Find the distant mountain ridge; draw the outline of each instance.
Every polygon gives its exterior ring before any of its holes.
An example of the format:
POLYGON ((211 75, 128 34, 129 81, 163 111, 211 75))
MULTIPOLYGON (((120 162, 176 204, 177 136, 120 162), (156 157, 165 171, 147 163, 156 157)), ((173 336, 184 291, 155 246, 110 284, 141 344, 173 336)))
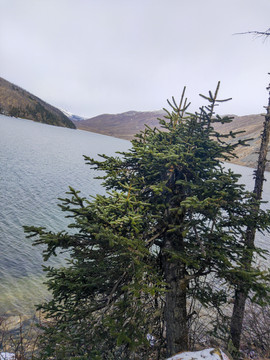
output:
MULTIPOLYGON (((143 130, 145 126, 161 128, 158 118, 163 118, 166 113, 164 110, 150 111, 130 111, 118 114, 103 114, 87 119, 69 112, 55 108, 34 95, 0 77, 0 114, 33 120, 34 121, 59 126, 71 128, 75 128, 101 134, 129 140, 133 139, 135 134, 143 130)), ((259 114, 254 115, 238 116, 234 115, 233 122, 224 124, 216 124, 215 127, 220 133, 228 133, 231 131, 239 131, 243 130, 246 132, 238 135, 235 140, 241 139, 254 138, 249 143, 248 147, 239 146, 236 152, 237 158, 233 159, 232 162, 241 165, 252 167, 256 167, 260 142, 260 136, 263 128, 264 116, 259 114)), ((266 166, 266 170, 270 171, 270 163, 268 162, 266 166)))
POLYGON ((0 77, 0 113, 5 115, 32 120, 38 122, 75 129, 76 127, 72 121, 58 109, 50 105, 44 101, 39 98, 16 85, 11 83, 4 79, 0 77))
POLYGON ((125 139, 130 140, 145 127, 145 125, 152 127, 160 127, 159 123, 157 118, 164 117, 165 113, 162 109, 157 111, 145 111, 147 112, 130 111, 118 114, 105 114, 99 115, 95 117, 84 120, 77 121, 73 121, 77 128, 79 129, 93 132, 125 139))
MULTIPOLYGON (((145 127, 145 124, 150 127, 154 127, 161 128, 157 118, 162 118, 166 113, 162 110, 158 111, 152 111, 144 112, 130 111, 118 114, 105 114, 84 120, 77 121, 73 121, 78 129, 84 130, 120 138, 130 140, 145 127)), ((260 145, 260 136, 263 128, 264 116, 260 114, 253 114, 255 115, 238 116, 234 115, 234 119, 231 123, 221 124, 216 124, 215 127, 220 133, 228 133, 231 131, 239 131, 244 130, 245 132, 237 136, 235 140, 241 139, 254 138, 249 142, 249 146, 239 146, 236 152, 238 158, 233 159, 232 162, 241 165, 255 168, 257 163, 258 153, 260 145)), ((268 161, 266 168, 270 172, 270 165, 268 161)))

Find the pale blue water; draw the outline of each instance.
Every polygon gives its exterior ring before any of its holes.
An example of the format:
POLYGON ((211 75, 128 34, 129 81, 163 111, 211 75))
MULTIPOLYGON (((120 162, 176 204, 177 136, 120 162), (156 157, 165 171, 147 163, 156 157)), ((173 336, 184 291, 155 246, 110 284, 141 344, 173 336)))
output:
MULTIPOLYGON (((42 263, 41 248, 31 246, 31 240, 26 240, 22 226, 27 225, 45 226, 52 231, 64 229, 69 221, 63 217, 63 214, 57 205, 59 197, 64 197, 69 185, 82 192, 84 196, 93 195, 104 191, 100 185, 99 181, 93 179, 94 171, 84 164, 83 154, 96 158, 98 153, 112 154, 116 151, 123 151, 129 149, 131 144, 127 141, 88 132, 51 126, 21 119, 11 118, 0 115, 0 205, 0 315, 4 313, 24 313, 32 311, 34 305, 48 295, 42 283, 42 263)), ((233 165, 228 165, 236 172, 243 174, 243 180, 252 190, 253 184, 252 169, 233 165)), ((269 248, 270 241, 269 236, 259 235, 256 239, 260 245, 269 248)), ((267 174, 268 181, 265 185, 264 198, 270 200, 270 173, 267 174)), ((61 258, 57 257, 55 263, 60 262, 61 258)))
MULTIPOLYGON (((82 192, 84 196, 92 195, 104 191, 97 180, 93 180, 94 172, 84 163, 83 154, 96 158, 98 153, 111 155, 116 151, 126 150, 131 146, 128 141, 83 131, 51 126, 21 119, 11 118, 0 115, 0 202, 1 206, 0 219, 0 313, 20 311, 24 312, 44 297, 44 289, 41 285, 42 265, 41 248, 31 246, 31 240, 24 238, 23 225, 45 226, 52 231, 61 230, 69 223, 57 205, 59 197, 64 197, 69 185, 82 192)), ((59 262, 59 258, 55 258, 55 262, 59 262)))

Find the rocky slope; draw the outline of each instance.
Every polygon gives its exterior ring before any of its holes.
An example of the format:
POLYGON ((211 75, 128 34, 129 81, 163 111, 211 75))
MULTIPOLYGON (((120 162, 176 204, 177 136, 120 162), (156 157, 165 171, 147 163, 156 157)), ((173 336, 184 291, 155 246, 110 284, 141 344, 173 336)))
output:
POLYGON ((21 88, 11 83, 0 77, 0 113, 5 115, 12 116, 20 118, 29 119, 38 122, 59 126, 71 128, 76 128, 72 121, 66 116, 58 109, 48 104, 42 100, 21 88))
MULTIPOLYGON (((80 129, 129 140, 133 139, 135 134, 141 131, 145 126, 156 127, 160 128, 157 118, 161 118, 166 114, 162 111, 142 112, 131 111, 119 114, 104 114, 86 120, 74 121, 77 128, 80 129)), ((264 116, 260 115, 249 115, 245 116, 235 116, 232 122, 223 125, 219 124, 214 127, 221 133, 227 133, 231 131, 245 131, 245 133, 237 135, 236 140, 241 139, 254 138, 249 142, 249 146, 239 146, 236 152, 238 158, 233 159, 232 162, 237 164, 251 167, 255 167, 256 165, 260 143, 260 136, 263 126, 264 116)), ((267 166, 267 170, 270 171, 270 165, 268 162, 267 166)))

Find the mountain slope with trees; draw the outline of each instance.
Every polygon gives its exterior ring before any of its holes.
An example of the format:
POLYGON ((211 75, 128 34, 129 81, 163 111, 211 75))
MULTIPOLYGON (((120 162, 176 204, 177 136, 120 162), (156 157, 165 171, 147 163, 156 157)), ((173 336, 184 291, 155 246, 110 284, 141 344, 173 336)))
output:
POLYGON ((58 109, 52 106, 30 93, 16 85, 13 84, 0 77, 0 113, 5 115, 32 120, 38 122, 44 123, 52 125, 65 127, 72 128, 76 128, 72 121, 66 116, 58 109))

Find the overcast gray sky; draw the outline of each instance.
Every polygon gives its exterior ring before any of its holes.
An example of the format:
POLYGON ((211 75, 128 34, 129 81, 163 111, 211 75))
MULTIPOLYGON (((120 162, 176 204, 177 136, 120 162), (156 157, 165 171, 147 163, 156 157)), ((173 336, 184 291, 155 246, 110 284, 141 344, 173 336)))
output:
POLYGON ((263 107, 267 101, 267 93, 265 89, 270 79, 267 74, 270 70, 270 39, 264 41, 249 35, 232 35, 236 33, 252 30, 267 30, 270 26, 270 0, 0 0, 0 76, 20 86, 53 105, 69 111, 75 114, 89 117, 105 113, 118 113, 130 110, 156 110, 166 106, 166 99, 172 96, 180 97, 183 86, 187 85, 187 94, 195 109, 203 103, 198 94, 213 90, 220 79, 221 83, 220 97, 233 97, 232 101, 221 106, 219 110, 220 114, 231 113, 239 115, 259 113, 264 111, 263 107))

